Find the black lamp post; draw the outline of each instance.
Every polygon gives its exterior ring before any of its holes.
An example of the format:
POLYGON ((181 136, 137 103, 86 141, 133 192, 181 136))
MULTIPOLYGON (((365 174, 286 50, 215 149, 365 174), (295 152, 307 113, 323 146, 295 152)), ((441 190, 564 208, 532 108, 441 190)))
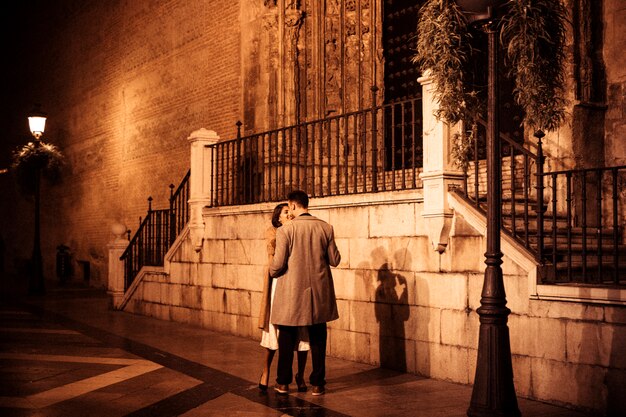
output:
POLYGON ((498 46, 497 42, 498 26, 498 7, 507 2, 500 0, 457 0, 456 2, 471 23, 479 25, 488 37, 488 107, 487 150, 487 235, 485 259, 486 268, 480 302, 481 306, 477 310, 480 322, 478 353, 475 377, 470 405, 466 414, 471 417, 485 417, 489 416, 508 417, 516 417, 521 416, 518 406, 514 386, 509 333, 507 322, 510 311, 506 306, 506 298, 501 265, 503 256, 500 245, 501 211, 502 200, 501 191, 501 161, 499 131, 499 111, 497 102, 499 93, 498 78, 498 46))
MULTIPOLYGON (((43 268, 40 241, 40 187, 41 167, 37 166, 35 176, 34 192, 35 200, 35 208, 34 241, 33 251, 31 265, 31 275, 29 278, 29 284, 28 289, 30 294, 41 295, 45 294, 45 287, 43 273, 43 268)), ((38 105, 32 110, 28 118, 30 130, 35 139, 34 144, 35 148, 41 146, 40 139, 44 132, 46 120, 46 114, 41 111, 38 105)))

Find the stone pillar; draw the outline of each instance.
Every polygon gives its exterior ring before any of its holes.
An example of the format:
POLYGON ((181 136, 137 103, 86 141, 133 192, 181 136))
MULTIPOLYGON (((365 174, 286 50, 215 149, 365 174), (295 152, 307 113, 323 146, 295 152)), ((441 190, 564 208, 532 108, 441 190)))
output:
POLYGON ((107 292, 111 297, 111 305, 113 309, 118 309, 124 295, 125 290, 124 263, 120 258, 128 246, 129 242, 125 237, 127 227, 120 223, 116 223, 111 226, 111 231, 115 237, 112 241, 107 244, 108 252, 108 279, 107 292))
POLYGON ((214 144, 220 140, 219 136, 213 131, 202 128, 191 133, 188 139, 191 145, 190 168, 190 177, 189 216, 190 216, 189 223, 190 235, 194 249, 198 252, 201 250, 204 237, 204 222, 202 212, 203 208, 211 204, 213 169, 212 155, 211 150, 208 146, 214 144))
POLYGON ((458 130, 457 126, 452 127, 437 118, 435 114, 438 108, 438 103, 434 96, 434 85, 427 73, 418 79, 422 87, 423 123, 423 172, 419 175, 423 182, 424 206, 423 215, 430 239, 434 249, 440 253, 444 251, 448 243, 453 214, 448 203, 448 190, 453 186, 463 186, 464 173, 455 167, 451 152, 454 135, 458 130))

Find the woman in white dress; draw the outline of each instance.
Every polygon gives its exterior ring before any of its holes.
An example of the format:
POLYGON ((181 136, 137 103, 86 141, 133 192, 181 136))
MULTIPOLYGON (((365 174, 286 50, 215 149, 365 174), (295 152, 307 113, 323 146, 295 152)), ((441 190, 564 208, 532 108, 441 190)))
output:
MULTIPOLYGON (((259 316, 259 328, 263 329, 260 345, 266 349, 265 361, 259 384, 259 389, 263 391, 267 391, 269 380, 271 363, 278 348, 278 329, 269 322, 275 291, 276 278, 271 279, 266 268, 264 279, 263 295, 261 302, 261 310, 259 316)), ((281 203, 276 206, 273 212, 272 219, 272 225, 266 232, 266 242, 269 266, 273 258, 276 245, 276 229, 292 219, 286 203, 281 203)), ((307 360, 307 353, 310 349, 306 329, 302 328, 299 335, 300 339, 297 347, 298 369, 295 379, 299 392, 305 392, 307 389, 303 376, 307 360)))

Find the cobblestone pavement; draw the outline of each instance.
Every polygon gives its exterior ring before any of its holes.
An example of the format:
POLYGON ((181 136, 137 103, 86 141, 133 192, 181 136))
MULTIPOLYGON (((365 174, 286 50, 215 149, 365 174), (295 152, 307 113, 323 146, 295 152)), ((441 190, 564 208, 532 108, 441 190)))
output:
MULTIPOLYGON (((106 292, 85 288, 50 289, 46 295, 38 297, 4 297, 0 303, 0 416, 187 416, 217 416, 240 417, 274 416, 361 417, 390 416, 398 417, 419 416, 431 417, 464 416, 471 396, 471 387, 419 377, 334 358, 327 359, 327 393, 319 397, 293 391, 284 398, 271 391, 262 394, 257 387, 264 352, 256 341, 214 332, 192 326, 109 310, 106 292)), ((518 399, 523 417, 585 417, 571 410, 524 399, 518 399)))

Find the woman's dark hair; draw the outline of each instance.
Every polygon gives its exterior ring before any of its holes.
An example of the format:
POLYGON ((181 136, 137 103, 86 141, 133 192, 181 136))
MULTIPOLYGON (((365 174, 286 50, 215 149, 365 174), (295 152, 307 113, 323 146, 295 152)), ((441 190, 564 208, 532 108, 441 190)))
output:
POLYGON ((289 204, 285 203, 279 203, 274 209, 272 216, 271 222, 273 226, 277 228, 281 226, 282 224, 279 219, 282 211, 283 207, 285 207, 289 204))

